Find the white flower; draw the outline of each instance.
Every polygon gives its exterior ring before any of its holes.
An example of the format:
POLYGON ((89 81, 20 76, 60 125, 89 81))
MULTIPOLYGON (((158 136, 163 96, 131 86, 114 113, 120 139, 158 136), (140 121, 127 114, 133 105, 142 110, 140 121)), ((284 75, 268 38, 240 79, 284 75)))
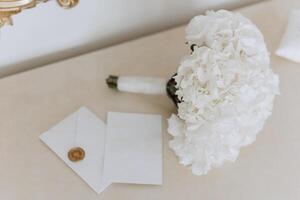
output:
POLYGON ((217 11, 219 12, 208 11, 205 16, 202 15, 194 17, 189 24, 186 30, 186 38, 189 44, 195 44, 199 46, 206 46, 213 49, 221 51, 228 54, 228 56, 240 57, 243 62, 246 58, 248 62, 265 64, 269 64, 269 58, 267 50, 265 46, 263 36, 255 25, 251 23, 248 19, 237 13, 234 13, 224 10, 217 11))
POLYGON ((178 104, 178 115, 171 115, 168 131, 174 138, 170 142, 170 146, 179 158, 181 164, 191 166, 194 174, 206 174, 211 168, 221 166, 226 160, 233 161, 237 158, 240 148, 253 142, 257 134, 262 128, 265 121, 271 114, 275 95, 279 94, 278 83, 278 77, 272 71, 270 67, 269 55, 262 35, 255 25, 241 15, 222 10, 215 12, 207 12, 206 16, 198 16, 192 19, 186 30, 188 43, 197 45, 192 54, 183 59, 175 77, 178 98, 183 102, 178 104))

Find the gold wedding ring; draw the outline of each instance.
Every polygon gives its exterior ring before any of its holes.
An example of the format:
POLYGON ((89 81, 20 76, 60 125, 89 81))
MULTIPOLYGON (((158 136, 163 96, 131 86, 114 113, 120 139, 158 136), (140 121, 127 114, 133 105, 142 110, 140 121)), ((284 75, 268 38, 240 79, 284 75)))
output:
POLYGON ((85 151, 80 147, 73 147, 75 148, 71 148, 68 153, 68 157, 70 161, 75 162, 77 162, 83 160, 85 156, 85 151))

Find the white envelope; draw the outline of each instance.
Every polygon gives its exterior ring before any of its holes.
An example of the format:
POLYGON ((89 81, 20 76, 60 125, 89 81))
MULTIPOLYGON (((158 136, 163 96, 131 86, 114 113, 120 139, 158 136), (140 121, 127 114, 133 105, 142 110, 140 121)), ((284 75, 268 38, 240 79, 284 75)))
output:
POLYGON ((152 115, 128 113, 121 113, 109 112, 107 119, 107 129, 105 153, 104 166, 104 173, 105 179, 111 182, 122 183, 146 184, 161 185, 162 183, 162 146, 161 123, 161 116, 157 115, 152 115))
POLYGON ((103 179, 104 150, 106 130, 106 125, 96 116, 85 107, 81 107, 80 109, 40 136, 40 139, 68 165, 72 169, 94 190, 98 193, 102 192, 110 183, 109 183, 103 179), (84 149, 85 153, 85 158, 81 161, 77 162, 73 162, 68 159, 68 151, 74 147, 80 147, 84 149))

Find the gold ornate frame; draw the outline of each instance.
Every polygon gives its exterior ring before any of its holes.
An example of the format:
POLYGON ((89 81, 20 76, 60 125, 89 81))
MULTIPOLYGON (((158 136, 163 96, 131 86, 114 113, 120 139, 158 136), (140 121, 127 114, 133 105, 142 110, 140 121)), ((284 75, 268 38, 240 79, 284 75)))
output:
MULTIPOLYGON (((4 25, 8 24, 12 25, 12 21, 11 16, 16 14, 19 13, 25 9, 33 8, 34 7, 38 4, 44 2, 51 1, 49 0, 0 0, 0 27, 4 25)), ((71 8, 77 5, 79 1, 80 0, 56 0, 59 5, 64 8, 71 8)))

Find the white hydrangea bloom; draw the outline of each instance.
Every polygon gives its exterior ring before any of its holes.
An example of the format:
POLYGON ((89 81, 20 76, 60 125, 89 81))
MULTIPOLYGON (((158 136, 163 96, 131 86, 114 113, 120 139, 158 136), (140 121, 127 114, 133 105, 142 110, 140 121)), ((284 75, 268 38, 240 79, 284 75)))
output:
POLYGON ((174 137, 170 142, 170 146, 179 158, 181 164, 192 167, 193 173, 199 175, 206 174, 211 168, 221 166, 226 160, 235 161, 239 153, 240 148, 253 142, 257 134, 262 128, 265 121, 271 114, 275 95, 279 94, 278 86, 279 82, 278 77, 272 71, 270 67, 269 55, 262 35, 255 25, 243 16, 224 10, 206 12, 206 16, 198 16, 192 19, 186 30, 188 43, 197 45, 193 53, 183 59, 175 77, 178 98, 183 102, 178 104, 178 115, 172 115, 168 121, 169 125, 168 132, 174 137))

